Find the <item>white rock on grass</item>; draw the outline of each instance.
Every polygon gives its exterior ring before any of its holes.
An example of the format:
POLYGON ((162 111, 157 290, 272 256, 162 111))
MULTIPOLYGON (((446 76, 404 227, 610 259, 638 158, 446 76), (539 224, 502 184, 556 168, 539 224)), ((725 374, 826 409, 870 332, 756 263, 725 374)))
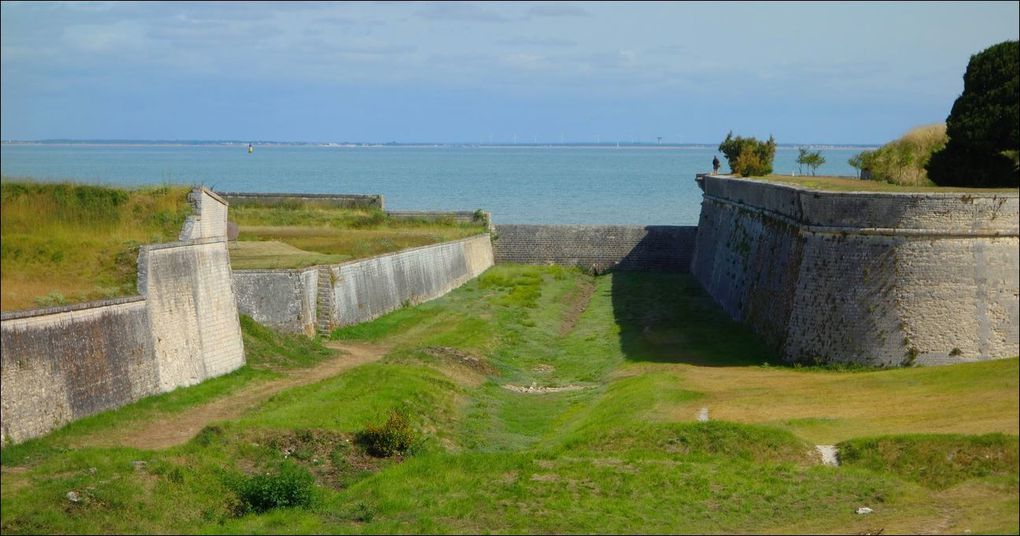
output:
POLYGON ((873 512, 873 509, 872 509, 868 507, 860 507, 856 509, 856 513, 860 515, 864 515, 869 514, 873 512))

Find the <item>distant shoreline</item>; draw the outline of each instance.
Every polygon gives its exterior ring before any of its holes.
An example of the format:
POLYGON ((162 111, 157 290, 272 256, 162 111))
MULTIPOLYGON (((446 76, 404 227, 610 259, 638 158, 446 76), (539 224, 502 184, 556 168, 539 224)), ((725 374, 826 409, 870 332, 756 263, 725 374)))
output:
MULTIPOLYGON (((257 147, 313 147, 336 148, 490 148, 494 149, 543 148, 553 149, 562 148, 623 149, 715 149, 717 144, 697 143, 671 144, 639 143, 523 143, 514 144, 504 143, 483 144, 473 143, 361 143, 257 141, 253 142, 227 141, 98 140, 1 140, 0 145, 7 146, 66 146, 99 147, 245 147, 250 143, 257 147)), ((783 143, 777 144, 778 148, 794 148, 805 147, 836 150, 877 148, 881 144, 866 144, 783 143)))

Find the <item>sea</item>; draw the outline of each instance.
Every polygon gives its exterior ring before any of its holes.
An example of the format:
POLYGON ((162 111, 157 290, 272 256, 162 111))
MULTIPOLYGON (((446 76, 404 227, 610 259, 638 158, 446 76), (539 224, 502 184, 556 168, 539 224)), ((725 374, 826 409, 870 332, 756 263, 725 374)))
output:
MULTIPOLYGON (((100 144, 4 143, 0 145, 0 173, 6 178, 28 177, 40 181, 70 181, 125 186, 172 184, 203 185, 218 191, 347 194, 383 194, 386 210, 483 210, 492 213, 495 223, 558 224, 697 225, 702 194, 694 181, 696 174, 710 171, 713 156, 721 156, 714 146, 486 146, 454 145, 410 146, 257 144, 249 155, 247 144, 100 144)), ((847 159, 868 147, 816 147, 827 161, 816 172, 821 175, 856 176, 847 159)), ((777 147, 773 172, 799 175, 796 147, 777 147)))

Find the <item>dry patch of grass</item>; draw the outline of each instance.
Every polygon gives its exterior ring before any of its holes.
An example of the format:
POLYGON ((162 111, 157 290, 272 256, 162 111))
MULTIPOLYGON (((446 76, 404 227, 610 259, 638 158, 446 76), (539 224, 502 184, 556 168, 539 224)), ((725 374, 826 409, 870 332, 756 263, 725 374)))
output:
POLYGON ((25 180, 10 180, 5 178, 0 184, 2 246, 0 252, 3 263, 0 308, 6 311, 67 304, 136 294, 138 245, 176 240, 190 207, 187 201, 188 186, 169 186, 128 189, 69 183, 37 183, 25 180))
POLYGON ((1018 188, 976 188, 929 186, 909 186, 869 180, 861 180, 849 178, 820 176, 808 177, 800 176, 796 177, 773 174, 762 177, 749 177, 745 179, 781 183, 806 188, 825 191, 844 192, 879 192, 904 193, 1018 193, 1018 188))
MULTIPOLYGON (((766 424, 791 431, 816 444, 833 444, 853 437, 908 433, 956 433, 977 434, 993 432, 1018 434, 1018 399, 1018 360, 1011 359, 988 362, 956 365, 952 367, 919 368, 849 373, 769 367, 699 367, 687 365, 656 365, 653 370, 664 374, 663 366, 680 376, 682 388, 704 393, 705 397, 687 403, 659 406, 652 418, 673 421, 693 421, 701 407, 709 407, 711 418, 746 423, 766 424)), ((625 368, 629 374, 647 369, 647 364, 625 368)))

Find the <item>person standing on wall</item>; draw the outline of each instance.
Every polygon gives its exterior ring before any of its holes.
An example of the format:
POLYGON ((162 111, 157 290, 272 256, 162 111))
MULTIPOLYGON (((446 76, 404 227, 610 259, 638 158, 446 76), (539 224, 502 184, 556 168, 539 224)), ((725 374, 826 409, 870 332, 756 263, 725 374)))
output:
POLYGON ((713 167, 713 174, 718 174, 718 173, 720 166, 720 162, 717 156, 714 156, 713 159, 712 163, 713 167))

